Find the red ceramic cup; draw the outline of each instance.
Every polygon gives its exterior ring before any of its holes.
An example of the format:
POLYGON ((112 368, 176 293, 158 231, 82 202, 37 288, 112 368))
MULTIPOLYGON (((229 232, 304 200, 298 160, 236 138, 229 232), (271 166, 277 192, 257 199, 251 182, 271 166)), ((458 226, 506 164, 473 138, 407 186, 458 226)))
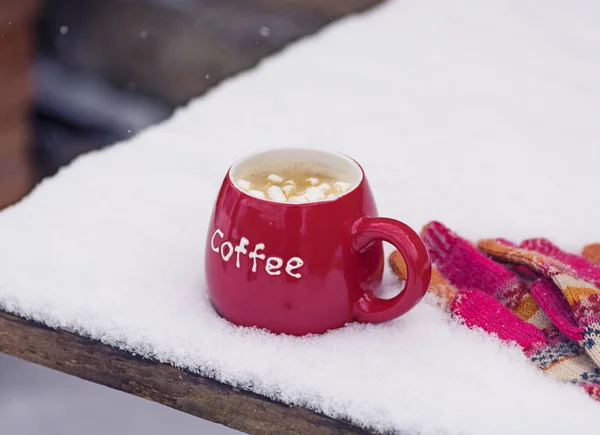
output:
POLYGON ((234 164, 229 170, 222 184, 209 225, 205 261, 207 282, 212 302, 218 313, 235 324, 265 328, 273 332, 300 335, 323 332, 353 322, 383 322, 399 317, 415 306, 425 294, 430 280, 431 268, 427 250, 418 235, 404 223, 392 219, 378 217, 373 195, 361 167, 353 160, 341 154, 309 149, 277 149, 255 154, 234 164), (351 183, 351 188, 339 198, 307 203, 283 203, 257 198, 244 192, 236 183, 242 175, 254 172, 275 172, 283 168, 310 169, 318 173, 327 173, 351 183), (408 274, 404 291, 390 299, 380 299, 372 292, 380 285, 384 264, 382 241, 388 241, 400 251, 406 262, 408 274))

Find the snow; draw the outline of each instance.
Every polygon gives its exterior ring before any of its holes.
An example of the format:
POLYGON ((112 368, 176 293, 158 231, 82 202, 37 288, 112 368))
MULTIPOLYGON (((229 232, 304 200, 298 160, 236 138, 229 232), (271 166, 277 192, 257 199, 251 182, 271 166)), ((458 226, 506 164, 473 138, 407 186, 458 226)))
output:
POLYGON ((437 218, 467 237, 549 237, 565 248, 578 250, 587 242, 600 241, 600 211, 594 190, 600 185, 600 122, 600 29, 596 21, 600 6, 592 2, 531 1, 393 1, 367 14, 349 18, 297 44, 180 110, 172 119, 106 151, 89 154, 44 183, 18 205, 0 213, 0 305, 7 310, 279 399, 374 428, 426 434, 528 434, 599 433, 600 405, 572 386, 561 384, 535 370, 516 349, 449 321, 448 316, 427 300, 404 317, 382 325, 354 325, 319 336, 295 338, 235 327, 216 315, 209 304, 203 274, 203 252, 210 209, 228 165, 239 156, 263 148, 301 145, 344 151, 363 164, 383 215, 398 218, 417 228, 437 218))

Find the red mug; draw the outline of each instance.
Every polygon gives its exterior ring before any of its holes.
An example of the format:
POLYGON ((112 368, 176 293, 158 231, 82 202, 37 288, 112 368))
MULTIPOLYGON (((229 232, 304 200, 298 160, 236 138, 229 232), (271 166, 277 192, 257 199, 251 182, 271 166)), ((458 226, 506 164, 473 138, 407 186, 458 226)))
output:
POLYGON ((417 234, 404 223, 391 219, 378 217, 373 195, 360 165, 346 155, 316 150, 295 148, 272 150, 258 153, 237 162, 230 168, 222 184, 209 225, 205 259, 207 283, 213 306, 221 316, 237 325, 265 328, 273 332, 300 335, 325 332, 352 322, 384 322, 399 317, 415 306, 426 293, 431 275, 430 260, 425 246, 417 234), (350 190, 335 199, 301 203, 277 202, 249 195, 236 184, 240 174, 255 171, 275 171, 282 167, 306 168, 335 175, 350 182, 350 190), (403 291, 391 299, 379 299, 373 292, 381 283, 384 264, 382 241, 387 241, 398 249, 404 258, 407 268, 407 280, 403 291))

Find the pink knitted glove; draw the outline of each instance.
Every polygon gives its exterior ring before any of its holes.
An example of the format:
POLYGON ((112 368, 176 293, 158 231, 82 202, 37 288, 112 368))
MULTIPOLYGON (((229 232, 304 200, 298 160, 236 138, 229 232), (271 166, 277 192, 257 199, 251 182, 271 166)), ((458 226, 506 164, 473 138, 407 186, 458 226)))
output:
POLYGON ((548 240, 540 237, 535 239, 529 239, 522 242, 519 247, 523 249, 538 252, 561 262, 573 269, 577 273, 579 277, 597 286, 600 286, 600 267, 592 263, 582 256, 565 252, 548 240))
MULTIPOLYGON (((535 249, 540 249, 552 256, 542 254, 538 251, 511 247, 499 240, 484 240, 479 243, 479 248, 497 260, 525 266, 552 281, 560 291, 572 314, 573 321, 566 321, 570 328, 576 326, 578 330, 577 340, 596 364, 600 367, 600 289, 594 285, 598 280, 598 268, 581 257, 565 253, 553 246, 535 244, 535 249)), ((564 325, 559 323, 556 319, 564 318, 564 313, 555 311, 564 309, 551 303, 546 309, 550 317, 563 329, 564 325)), ((529 241, 528 246, 534 245, 529 241)))
POLYGON ((421 236, 429 252, 432 262, 446 279, 455 286, 461 289, 478 289, 492 296, 513 311, 517 310, 525 302, 526 306, 531 305, 528 283, 518 277, 511 271, 482 254, 471 242, 461 238, 442 224, 434 221, 426 225, 421 232, 421 236))
MULTIPOLYGON (((600 371, 578 345, 559 332, 550 321, 529 293, 529 284, 503 266, 494 262, 481 253, 469 242, 459 237, 440 223, 432 222, 425 227, 421 235, 428 249, 435 267, 430 291, 445 297, 454 296, 449 302, 451 313, 469 327, 478 327, 497 335, 500 339, 517 343, 529 359, 542 370, 562 380, 578 384, 595 398, 600 398, 600 371)), ((530 288, 541 295, 552 291, 552 285, 544 280, 536 280, 530 288)), ((401 258, 395 252, 390 259, 396 273, 403 279, 402 267, 398 265, 401 258)))

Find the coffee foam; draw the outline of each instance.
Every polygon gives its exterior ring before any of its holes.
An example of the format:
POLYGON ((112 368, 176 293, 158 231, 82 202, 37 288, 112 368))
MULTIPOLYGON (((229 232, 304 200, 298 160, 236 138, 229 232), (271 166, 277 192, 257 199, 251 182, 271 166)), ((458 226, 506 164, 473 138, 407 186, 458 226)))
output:
POLYGON ((363 176, 362 171, 356 162, 343 155, 324 151, 309 149, 276 149, 252 155, 235 163, 232 167, 229 174, 231 180, 238 188, 260 198, 256 192, 263 192, 267 200, 295 203, 325 201, 337 198, 357 187, 363 176), (302 173, 309 176, 301 177, 302 173))

